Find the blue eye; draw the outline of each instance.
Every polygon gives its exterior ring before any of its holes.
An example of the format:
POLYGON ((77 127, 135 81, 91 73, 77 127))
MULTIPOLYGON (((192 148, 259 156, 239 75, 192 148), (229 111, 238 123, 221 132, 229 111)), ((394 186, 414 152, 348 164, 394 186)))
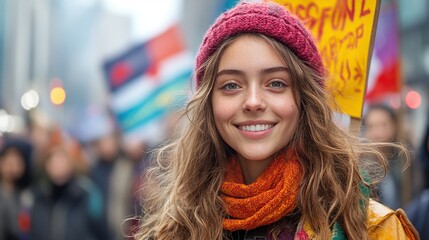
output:
POLYGON ((222 88, 222 89, 229 90, 234 90, 239 89, 239 85, 235 83, 229 83, 225 84, 222 88))
POLYGON ((286 87, 286 84, 281 81, 273 81, 269 83, 269 87, 278 88, 286 87))

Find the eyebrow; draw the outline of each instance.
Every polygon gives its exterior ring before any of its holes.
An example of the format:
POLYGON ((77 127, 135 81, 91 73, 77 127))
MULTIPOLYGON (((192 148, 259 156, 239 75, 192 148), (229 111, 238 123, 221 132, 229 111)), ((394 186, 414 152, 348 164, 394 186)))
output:
MULTIPOLYGON (((281 66, 277 66, 279 67, 274 67, 263 69, 258 73, 261 75, 282 71, 285 72, 290 72, 289 68, 281 66)), ((216 78, 220 76, 221 75, 240 75, 244 76, 245 75, 244 71, 239 70, 235 69, 223 69, 216 74, 216 78)))
POLYGON ((278 72, 282 71, 290 73, 288 72, 290 72, 289 68, 281 66, 277 67, 275 67, 264 69, 261 71, 261 74, 266 74, 271 73, 278 72))

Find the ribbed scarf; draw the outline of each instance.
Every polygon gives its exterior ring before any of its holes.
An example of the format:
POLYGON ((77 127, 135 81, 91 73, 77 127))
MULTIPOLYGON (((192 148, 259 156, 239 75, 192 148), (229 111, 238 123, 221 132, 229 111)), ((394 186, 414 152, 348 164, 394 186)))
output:
POLYGON ((222 196, 227 208, 228 218, 224 219, 223 228, 230 231, 241 230, 239 229, 248 230, 276 222, 289 213, 295 208, 299 187, 303 174, 303 172, 297 157, 287 152, 283 152, 277 155, 264 172, 259 176, 255 182, 245 186, 241 169, 236 156, 231 157, 227 162, 225 179, 221 188, 222 196))

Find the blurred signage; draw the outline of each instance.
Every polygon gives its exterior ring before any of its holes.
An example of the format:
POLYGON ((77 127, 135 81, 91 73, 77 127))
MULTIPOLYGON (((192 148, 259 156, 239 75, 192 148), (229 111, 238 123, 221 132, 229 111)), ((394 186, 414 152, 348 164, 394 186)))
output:
POLYGON ((362 114, 363 105, 366 89, 366 84, 369 68, 376 23, 377 23, 380 1, 374 0, 274 0, 302 19, 312 32, 316 40, 326 66, 329 72, 329 78, 327 84, 327 89, 334 97, 342 112, 356 118, 360 118, 362 114))

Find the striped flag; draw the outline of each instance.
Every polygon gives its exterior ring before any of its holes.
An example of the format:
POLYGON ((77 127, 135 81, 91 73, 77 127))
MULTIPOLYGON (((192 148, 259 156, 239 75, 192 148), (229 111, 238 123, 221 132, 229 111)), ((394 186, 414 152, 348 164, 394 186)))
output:
POLYGON ((126 137, 138 138, 150 141, 161 141, 165 134, 165 124, 163 120, 168 114, 184 105, 191 85, 190 81, 192 72, 193 60, 191 55, 186 49, 179 30, 178 25, 171 27, 164 32, 148 41, 133 47, 125 52, 106 61, 104 65, 104 71, 106 75, 111 93, 111 106, 113 111, 116 115, 119 125, 126 137))

